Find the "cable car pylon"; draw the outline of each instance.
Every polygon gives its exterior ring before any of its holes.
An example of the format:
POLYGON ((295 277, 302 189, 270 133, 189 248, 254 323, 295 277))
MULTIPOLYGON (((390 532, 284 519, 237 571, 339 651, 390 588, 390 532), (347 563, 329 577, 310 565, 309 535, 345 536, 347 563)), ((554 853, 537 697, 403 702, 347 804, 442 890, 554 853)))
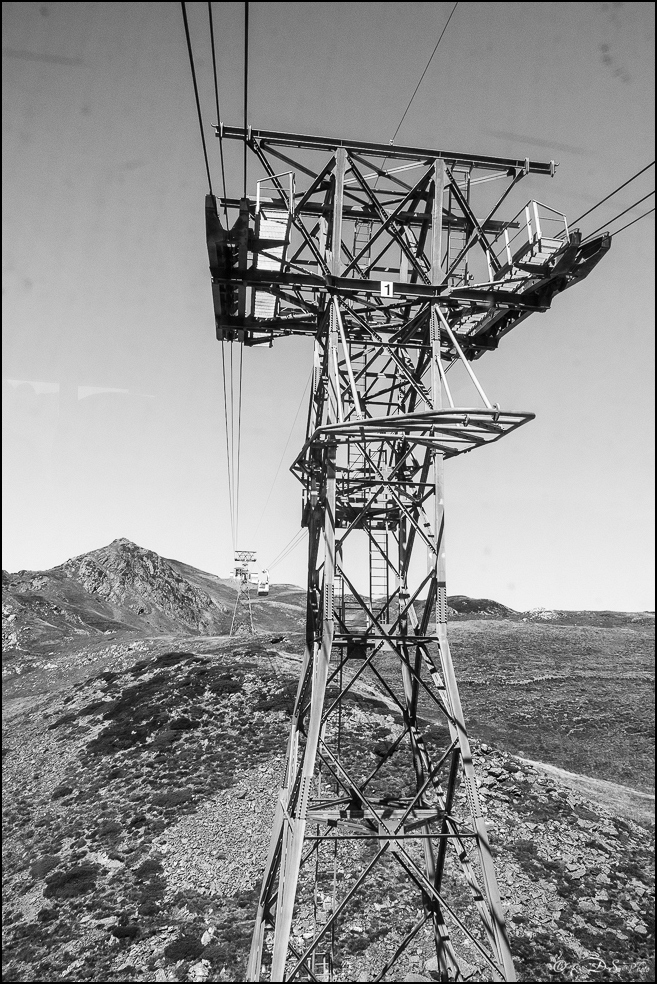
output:
POLYGON ((554 175, 555 164, 220 125, 218 136, 243 141, 257 160, 269 195, 219 200, 238 220, 223 230, 212 194, 205 201, 217 338, 255 346, 293 333, 314 338, 314 366, 305 444, 291 466, 303 489, 303 521, 309 540, 305 648, 247 970, 247 981, 400 980, 411 949, 433 954, 441 981, 516 980, 485 818, 448 638, 445 551, 444 460, 498 441, 534 418, 528 411, 506 411, 491 403, 470 364, 534 312, 547 311, 555 295, 587 276, 611 245, 607 235, 585 242, 560 213, 532 199, 508 220, 495 216, 524 176, 554 175), (473 397, 456 406, 448 376, 460 364, 473 397), (368 945, 385 934, 387 948, 368 945), (280 174, 281 158, 291 170, 280 174))
POLYGON ((234 577, 238 579, 238 590, 231 623, 230 635, 245 634, 255 634, 250 588, 251 576, 250 564, 256 562, 256 555, 255 551, 236 550, 234 555, 235 559, 234 577))

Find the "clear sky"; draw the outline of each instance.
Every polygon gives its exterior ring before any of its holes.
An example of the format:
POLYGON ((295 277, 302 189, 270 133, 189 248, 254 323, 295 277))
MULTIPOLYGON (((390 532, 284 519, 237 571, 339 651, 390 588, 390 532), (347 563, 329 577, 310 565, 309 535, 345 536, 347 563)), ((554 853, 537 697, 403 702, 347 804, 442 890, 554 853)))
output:
MULTIPOLYGON (((214 329, 204 225, 205 174, 181 14, 178 3, 44 3, 3 3, 3 387, 3 568, 42 569, 120 537, 221 575, 230 572, 232 550, 227 496, 220 348, 214 329)), ((502 442, 447 464, 448 592, 491 597, 520 610, 535 607, 646 609, 653 603, 653 214, 614 239, 610 253, 586 281, 556 298, 550 313, 535 315, 505 338, 498 351, 475 364, 490 398, 506 409, 535 411, 536 420, 502 442)), ((654 5, 646 3, 460 3, 395 142, 560 162, 555 178, 528 177, 520 185, 523 201, 533 196, 575 218, 654 158, 654 5)), ((389 141, 454 4, 450 3, 266 3, 250 3, 249 120, 254 126, 389 141)), ((310 346, 306 340, 280 340, 273 347, 245 351, 239 543, 268 565, 300 527, 300 486, 286 471, 303 440, 305 408, 299 414, 276 483, 272 485, 310 369, 310 346)), ((214 4, 221 107, 226 123, 242 121, 243 3, 214 4)), ((219 166, 206 3, 187 3, 215 184, 219 188, 219 166)), ((592 231, 654 188, 654 167, 582 222, 584 233, 592 231)), ((306 583, 303 545, 271 572, 275 581, 306 583)), ((228 147, 228 194, 240 195, 240 147, 228 147)), ((653 198, 610 227, 612 231, 653 204, 653 198)))

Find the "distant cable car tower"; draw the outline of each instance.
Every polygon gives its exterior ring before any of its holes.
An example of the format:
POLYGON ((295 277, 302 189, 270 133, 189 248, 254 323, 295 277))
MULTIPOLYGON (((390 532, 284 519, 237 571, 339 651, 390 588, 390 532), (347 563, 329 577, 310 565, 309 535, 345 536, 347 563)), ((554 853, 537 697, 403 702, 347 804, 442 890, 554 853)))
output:
POLYGON ((554 174, 556 164, 221 125, 218 136, 244 141, 264 173, 254 198, 219 200, 237 219, 224 230, 213 194, 206 198, 207 237, 218 338, 256 346, 293 333, 314 338, 314 365, 306 442, 291 468, 303 486, 303 522, 309 533, 306 643, 288 743, 285 778, 280 790, 247 971, 248 981, 344 980, 344 960, 358 961, 351 927, 356 915, 364 942, 381 931, 377 897, 406 902, 386 928, 396 939, 394 952, 365 970, 371 980, 398 980, 410 946, 433 947, 441 980, 471 980, 473 961, 487 980, 516 980, 482 804, 448 641, 445 560, 444 460, 499 440, 534 417, 491 404, 470 365, 531 314, 548 310, 555 295, 585 277, 610 247, 608 234, 583 242, 562 215, 533 198, 508 220, 495 217, 507 197, 524 177, 554 174), (381 694, 377 735, 371 735, 357 711, 365 680, 381 694), (448 377, 458 364, 470 380, 474 400, 456 406, 448 377), (364 562, 370 573, 366 586, 358 580, 364 562))
POLYGON ((239 579, 238 591, 232 618, 230 634, 232 636, 241 633, 255 634, 250 590, 251 576, 250 565, 256 561, 256 552, 244 550, 235 552, 235 565, 234 576, 239 579))

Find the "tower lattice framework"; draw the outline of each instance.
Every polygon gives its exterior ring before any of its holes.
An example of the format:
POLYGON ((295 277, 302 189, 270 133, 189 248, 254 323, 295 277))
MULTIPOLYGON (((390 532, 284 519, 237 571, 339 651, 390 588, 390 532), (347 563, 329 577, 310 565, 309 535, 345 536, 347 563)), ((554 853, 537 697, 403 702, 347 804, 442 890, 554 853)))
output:
POLYGON ((343 980, 361 939, 395 938, 394 951, 368 960, 368 980, 395 980, 410 947, 434 947, 441 980, 515 979, 501 901, 448 639, 445 563, 444 460, 498 440, 534 417, 530 412, 507 412, 490 403, 470 364, 529 314, 548 309, 554 295, 588 274, 609 247, 608 235, 584 244, 559 213, 533 199, 508 221, 495 216, 522 178, 554 174, 555 163, 502 159, 223 126, 222 137, 245 140, 262 168, 255 199, 221 199, 236 218, 230 230, 221 226, 214 197, 206 199, 207 232, 218 339, 253 345, 294 333, 314 338, 314 367, 305 445, 291 467, 303 486, 303 519, 309 542, 305 648, 247 972, 248 981, 343 980), (455 406, 449 379, 458 363, 473 396, 466 406, 455 406))
POLYGON ((245 634, 255 635, 255 629, 253 619, 252 603, 250 590, 251 586, 251 577, 250 564, 255 562, 256 556, 255 552, 246 550, 235 550, 235 576, 238 580, 238 589, 231 622, 230 635, 245 634))

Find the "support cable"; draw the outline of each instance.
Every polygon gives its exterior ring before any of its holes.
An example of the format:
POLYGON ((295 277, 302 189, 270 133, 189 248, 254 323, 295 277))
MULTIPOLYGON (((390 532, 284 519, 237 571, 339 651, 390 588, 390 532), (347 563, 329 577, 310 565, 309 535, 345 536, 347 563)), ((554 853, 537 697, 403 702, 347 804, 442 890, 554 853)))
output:
POLYGON ((248 100, 248 59, 249 37, 249 3, 245 1, 245 25, 244 29, 245 33, 244 42, 244 153, 243 164, 244 192, 243 196, 246 200, 247 194, 247 151, 248 147, 247 140, 247 122, 248 100))
MULTIPOLYGON (((235 484, 234 491, 235 513, 235 538, 238 543, 239 531, 239 508, 241 432, 242 383, 243 361, 243 341, 240 348, 237 420, 237 457, 233 477, 235 484)), ((248 89, 248 59, 249 37, 249 5, 247 1, 244 5, 245 10, 244 39, 244 129, 245 133, 244 142, 243 175, 243 198, 247 199, 247 182, 248 178, 247 161, 247 152, 248 148, 247 137, 248 89)), ((231 439, 233 443, 233 455, 234 453, 235 429, 235 414, 233 374, 232 347, 231 350, 231 396, 232 420, 231 439)), ((218 111, 218 95, 217 97, 217 113, 218 111)))
POLYGON ((393 143, 409 110, 415 96, 426 74, 440 44, 455 11, 458 5, 458 0, 454 4, 453 8, 433 50, 425 68, 417 84, 402 116, 391 141, 393 143))
MULTIPOLYGON (((229 371, 231 419, 230 432, 232 472, 232 488, 233 510, 233 517, 235 521, 236 511, 235 494, 236 490, 235 479, 235 438, 234 385, 233 356, 233 345, 231 344, 230 349, 229 371)), ((235 522, 235 531, 234 533, 236 546, 237 546, 236 526, 235 522)))
POLYGON ((227 196, 226 189, 226 183, 223 147, 223 138, 221 130, 221 118, 219 102, 218 85, 218 78, 214 35, 212 3, 208 1, 208 9, 212 55, 215 96, 218 130, 220 155, 225 221, 228 229, 228 217, 226 201, 227 196))
POLYGON ((655 191, 653 190, 631 205, 613 218, 607 221, 591 233, 590 233, 581 241, 583 243, 590 239, 603 229, 604 229, 621 217, 629 212, 633 208, 655 194, 655 191))
POLYGON ((621 232, 633 225, 640 220, 655 211, 654 207, 644 213, 614 232, 612 235, 612 238, 616 236, 621 232))
POLYGON ((225 426, 226 450, 229 502, 229 507, 231 527, 231 535, 234 553, 235 549, 235 531, 233 501, 232 490, 231 463, 228 418, 226 377, 225 352, 225 344, 222 338, 221 349, 222 357, 223 392, 224 398, 224 408, 225 426))
MULTIPOLYGON (((232 353, 231 349, 230 377, 231 391, 231 407, 230 422, 231 438, 229 442, 229 431, 227 397, 225 354, 224 343, 222 339, 222 367, 228 486, 229 506, 233 552, 236 548, 236 526, 235 497, 233 485, 234 480, 232 464, 234 460, 234 445, 233 441, 234 421, 232 353), (233 448, 231 453, 231 443, 233 448)), ((185 2, 181 2, 181 7, 191 71, 204 158, 210 195, 213 191, 199 95, 190 34, 185 2)), ((220 123, 219 101, 212 10, 212 4, 208 2, 216 104, 218 121, 220 123)), ((228 225, 228 218, 226 204, 226 186, 223 147, 220 132, 220 151, 225 218, 228 225)), ((241 378, 240 380, 240 397, 241 395, 241 378)))
POLYGON ((297 548, 302 541, 307 531, 306 527, 302 527, 291 539, 275 558, 265 569, 270 571, 280 564, 291 553, 297 548))
POLYGON ((192 48, 187 17, 185 2, 181 2, 182 13, 187 44, 196 103, 198 117, 208 182, 210 194, 213 194, 212 183, 210 173, 209 162, 203 127, 202 116, 196 76, 192 48))
MULTIPOLYGON (((458 0, 454 4, 446 23, 433 50, 416 86, 390 142, 391 146, 393 144, 418 90, 426 74, 440 44, 455 11, 458 5, 458 0)), ((385 168, 388 158, 384 158, 379 171, 381 171, 385 168)), ((374 184, 374 189, 376 189, 381 174, 379 173, 374 184)))
MULTIPOLYGON (((575 225, 575 224, 588 215, 608 200, 655 164, 654 160, 622 184, 600 201, 574 220, 573 219, 569 224, 572 229, 575 225)), ((566 234, 560 232, 560 236, 566 234)))
MULTIPOLYGON (((297 548, 300 544, 304 542, 306 530, 305 531, 305 527, 301 532, 301 534, 285 553, 276 561, 273 567, 276 567, 289 557, 297 548)), ((270 571, 273 568, 271 567, 266 569, 270 571)))
POLYGON ((313 369, 311 370, 296 412, 277 468, 259 520, 254 533, 254 538, 259 529, 263 519, 277 479, 289 444, 293 434, 294 428, 302 406, 309 385, 312 378, 313 369))
POLYGON ((237 452, 236 475, 236 514, 235 518, 236 526, 236 541, 239 542, 239 511, 240 489, 240 469, 241 447, 241 424, 242 402, 243 357, 244 346, 241 342, 240 349, 238 397, 238 414, 237 437, 237 452))

